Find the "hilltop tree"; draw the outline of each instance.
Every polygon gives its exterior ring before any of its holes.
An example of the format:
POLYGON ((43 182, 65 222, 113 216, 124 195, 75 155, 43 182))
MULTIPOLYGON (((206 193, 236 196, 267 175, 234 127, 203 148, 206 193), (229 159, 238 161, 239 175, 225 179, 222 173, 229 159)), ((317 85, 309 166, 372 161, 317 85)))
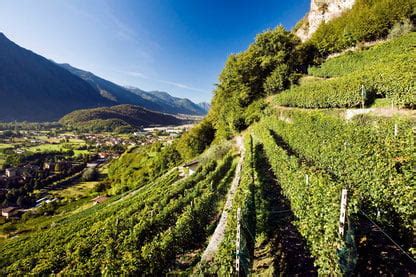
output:
POLYGON ((217 136, 223 137, 227 137, 235 131, 240 131, 246 127, 247 123, 245 110, 256 100, 270 94, 276 93, 289 87, 296 79, 298 73, 304 71, 305 67, 303 61, 304 48, 302 48, 300 40, 293 34, 286 30, 282 26, 278 26, 277 28, 263 32, 257 36, 253 44, 251 44, 247 50, 241 53, 232 55, 229 57, 219 78, 219 83, 216 88, 211 111, 209 117, 212 121, 217 131, 217 136))

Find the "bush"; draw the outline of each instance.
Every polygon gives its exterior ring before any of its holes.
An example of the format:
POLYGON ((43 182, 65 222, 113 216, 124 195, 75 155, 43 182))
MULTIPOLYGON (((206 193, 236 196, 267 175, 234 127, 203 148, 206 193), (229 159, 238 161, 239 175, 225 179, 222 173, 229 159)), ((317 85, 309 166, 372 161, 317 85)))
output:
POLYGON ((98 179, 99 173, 97 169, 95 168, 88 168, 83 172, 82 176, 82 180, 85 181, 96 181, 98 179))
POLYGON ((408 33, 409 33, 415 30, 415 28, 410 19, 404 19, 403 21, 399 22, 396 23, 390 31, 388 37, 390 39, 396 38, 408 33))
POLYGON ((184 133, 180 138, 177 143, 176 149, 180 154, 184 160, 190 159, 197 155, 201 153, 210 145, 213 140, 215 135, 215 131, 210 121, 205 119, 197 125, 187 132, 184 133))
POLYGON ((257 100, 262 98, 268 94, 275 93, 288 87, 294 75, 305 70, 304 63, 309 56, 303 54, 311 52, 308 47, 301 47, 301 42, 294 34, 286 30, 281 26, 272 30, 268 30, 258 35, 253 43, 244 52, 230 56, 226 63, 224 68, 219 77, 219 83, 213 99, 209 117, 217 131, 217 137, 224 138, 230 137, 235 132, 239 132, 247 127, 247 121, 245 117, 245 109, 257 100))
POLYGON ((267 95, 270 95, 281 91, 287 88, 289 84, 289 79, 290 73, 288 65, 284 64, 281 64, 276 67, 273 71, 270 76, 267 77, 264 83, 264 89, 267 95))

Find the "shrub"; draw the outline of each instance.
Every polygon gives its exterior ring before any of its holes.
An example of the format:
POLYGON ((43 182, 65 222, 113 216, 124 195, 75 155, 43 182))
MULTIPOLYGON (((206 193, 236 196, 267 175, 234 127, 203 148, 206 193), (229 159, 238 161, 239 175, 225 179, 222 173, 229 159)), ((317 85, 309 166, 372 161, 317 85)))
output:
POLYGON ((98 178, 99 174, 97 170, 98 169, 92 168, 88 168, 83 172, 82 176, 82 180, 85 181, 96 181, 98 178))
POLYGON ((271 75, 267 77, 264 83, 264 89, 267 95, 271 95, 271 94, 279 92, 287 88, 289 84, 289 79, 290 73, 288 65, 284 64, 281 64, 276 67, 271 74, 271 75))
POLYGON ((390 31, 388 37, 390 39, 396 38, 408 33, 409 33, 415 30, 415 28, 410 19, 404 19, 403 21, 399 22, 396 23, 390 31))

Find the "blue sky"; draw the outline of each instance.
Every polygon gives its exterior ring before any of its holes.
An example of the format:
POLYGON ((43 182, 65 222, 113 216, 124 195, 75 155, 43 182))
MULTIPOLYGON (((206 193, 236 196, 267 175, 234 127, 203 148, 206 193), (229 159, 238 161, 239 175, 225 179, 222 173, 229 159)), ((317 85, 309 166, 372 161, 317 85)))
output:
POLYGON ((288 1, 278 0, 87 0, 0 0, 0 30, 10 39, 20 45, 57 62, 70 64, 122 85, 135 86, 145 90, 163 90, 179 97, 186 97, 197 102, 211 100, 214 85, 228 55, 244 50, 253 40, 256 34, 264 30, 281 24, 290 29, 309 9, 310 0, 288 1))

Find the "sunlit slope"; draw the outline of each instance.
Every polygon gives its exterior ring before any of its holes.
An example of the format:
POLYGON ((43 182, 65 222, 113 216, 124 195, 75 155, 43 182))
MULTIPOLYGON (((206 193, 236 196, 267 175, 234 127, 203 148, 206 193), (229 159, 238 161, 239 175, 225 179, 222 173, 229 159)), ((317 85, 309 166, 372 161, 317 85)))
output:
POLYGON ((325 78, 311 82, 307 82, 278 94, 274 98, 275 103, 285 106, 308 108, 324 108, 357 107, 364 101, 366 105, 371 105, 375 98, 388 98, 393 105, 400 107, 414 108, 416 101, 416 33, 410 33, 401 37, 372 47, 368 49, 355 52, 348 52, 340 56, 328 60, 320 66, 310 68, 309 73, 314 76, 325 78))

